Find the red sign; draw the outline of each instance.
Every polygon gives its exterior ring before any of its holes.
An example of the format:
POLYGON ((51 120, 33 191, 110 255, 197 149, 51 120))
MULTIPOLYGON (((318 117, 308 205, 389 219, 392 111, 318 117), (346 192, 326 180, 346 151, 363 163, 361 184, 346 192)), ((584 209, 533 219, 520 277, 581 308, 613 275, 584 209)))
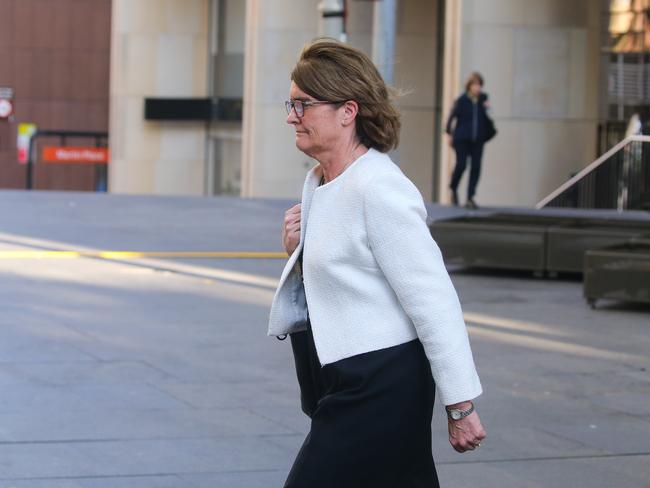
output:
POLYGON ((93 164, 108 164, 109 160, 109 148, 86 147, 52 146, 46 146, 43 148, 42 159, 45 163, 62 163, 93 164))

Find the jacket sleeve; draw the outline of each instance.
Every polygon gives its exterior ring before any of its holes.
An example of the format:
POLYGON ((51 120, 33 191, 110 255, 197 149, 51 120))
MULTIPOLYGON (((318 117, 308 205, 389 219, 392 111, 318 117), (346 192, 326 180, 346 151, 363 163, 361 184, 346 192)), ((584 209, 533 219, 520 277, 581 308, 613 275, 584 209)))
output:
POLYGON ((446 133, 451 135, 453 134, 452 127, 454 119, 456 119, 458 115, 458 107, 459 103, 457 99, 453 106, 449 116, 447 120, 446 127, 446 133))
POLYGON ((487 93, 481 93, 480 102, 480 104, 483 110, 487 115, 488 111, 488 107, 486 107, 486 103, 490 102, 489 101, 489 97, 487 93))
POLYGON ((458 298, 444 264, 440 250, 432 238, 426 223, 426 211, 422 197, 416 187, 402 174, 397 171, 376 173, 364 192, 364 208, 369 246, 379 266, 396 295, 400 304, 413 323, 429 360, 433 376, 443 403, 447 405, 473 399, 482 393, 480 381, 476 371, 467 332, 458 298))

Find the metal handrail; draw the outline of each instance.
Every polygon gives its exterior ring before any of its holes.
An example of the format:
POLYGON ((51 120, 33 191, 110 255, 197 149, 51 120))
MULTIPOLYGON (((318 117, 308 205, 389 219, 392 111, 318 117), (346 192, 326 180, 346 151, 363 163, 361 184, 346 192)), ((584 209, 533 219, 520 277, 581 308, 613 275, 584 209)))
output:
POLYGON ((610 149, 555 190, 535 205, 535 209, 541 209, 586 176, 591 173, 616 154, 632 142, 650 142, 650 136, 638 135, 634 135, 625 138, 610 149))

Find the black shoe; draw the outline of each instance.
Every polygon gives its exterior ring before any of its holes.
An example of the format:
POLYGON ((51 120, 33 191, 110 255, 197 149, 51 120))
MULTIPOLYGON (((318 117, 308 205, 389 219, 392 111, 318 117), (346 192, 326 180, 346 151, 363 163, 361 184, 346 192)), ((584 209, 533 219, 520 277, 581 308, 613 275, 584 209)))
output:
POLYGON ((475 201, 471 198, 469 198, 464 206, 468 209, 474 210, 478 210, 479 208, 475 201))
POLYGON ((452 199, 452 204, 455 206, 459 206, 459 202, 457 192, 454 190, 452 190, 451 201, 452 199))

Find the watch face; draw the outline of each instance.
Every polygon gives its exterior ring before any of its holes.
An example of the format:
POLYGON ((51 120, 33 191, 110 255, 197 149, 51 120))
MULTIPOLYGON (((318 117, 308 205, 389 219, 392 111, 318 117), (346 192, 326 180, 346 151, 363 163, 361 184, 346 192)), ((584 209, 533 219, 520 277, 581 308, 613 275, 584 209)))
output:
POLYGON ((453 420, 457 420, 461 419, 461 412, 457 410, 454 410, 450 412, 450 413, 453 420))

